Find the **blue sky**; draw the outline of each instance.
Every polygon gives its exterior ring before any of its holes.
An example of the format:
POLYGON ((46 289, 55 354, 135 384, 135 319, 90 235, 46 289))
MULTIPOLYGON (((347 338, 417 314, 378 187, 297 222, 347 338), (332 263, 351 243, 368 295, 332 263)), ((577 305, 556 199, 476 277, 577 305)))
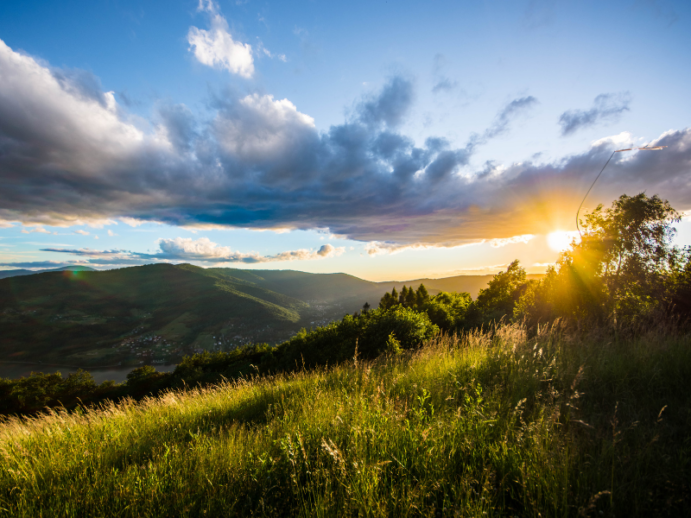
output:
MULTIPOLYGON (((583 194, 613 149, 651 143, 668 146, 664 151, 618 154, 585 205, 608 204, 621 193, 657 193, 683 212, 691 209, 691 135, 688 87, 691 82, 691 4, 679 1, 627 1, 343 2, 171 1, 94 1, 2 3, 0 18, 0 268, 43 267, 80 263, 105 268, 164 261, 247 268, 286 268, 317 272, 343 271, 374 280, 495 272, 517 257, 531 271, 541 271, 558 256, 559 241, 574 229, 574 213, 583 194)), ((679 223, 678 244, 691 244, 690 223, 679 223)))

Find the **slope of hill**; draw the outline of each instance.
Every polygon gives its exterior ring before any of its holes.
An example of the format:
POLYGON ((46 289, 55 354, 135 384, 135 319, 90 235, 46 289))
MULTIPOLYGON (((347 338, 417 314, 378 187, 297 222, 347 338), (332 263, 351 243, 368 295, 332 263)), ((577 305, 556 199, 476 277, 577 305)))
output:
POLYGON ((0 270, 0 279, 11 277, 37 274, 50 272, 71 271, 96 271, 95 269, 87 266, 73 265, 74 266, 69 266, 52 269, 34 270, 21 269, 7 270, 0 270))
POLYGON ((284 339, 301 326, 301 313, 307 313, 308 305, 301 301, 254 285, 236 283, 207 270, 188 265, 153 265, 100 272, 93 271, 54 272, 38 275, 14 277, 0 281, 0 323, 4 332, 0 336, 0 359, 58 362, 81 365, 112 365, 121 362, 136 364, 145 361, 167 362, 177 360, 184 354, 198 350, 230 347, 251 341, 271 341, 284 339))
POLYGON ((382 516, 538 516, 549 517, 574 516, 679 517, 689 515, 691 396, 686 389, 691 372, 691 336, 676 330, 670 335, 655 331, 633 340, 612 342, 606 334, 565 336, 559 328, 528 339, 524 330, 512 325, 493 333, 435 340, 414 354, 390 355, 385 361, 330 363, 330 367, 224 383, 220 386, 165 393, 138 404, 130 400, 74 413, 60 411, 29 419, 0 420, 0 449, 6 469, 0 469, 0 509, 8 516, 188 516, 382 516))

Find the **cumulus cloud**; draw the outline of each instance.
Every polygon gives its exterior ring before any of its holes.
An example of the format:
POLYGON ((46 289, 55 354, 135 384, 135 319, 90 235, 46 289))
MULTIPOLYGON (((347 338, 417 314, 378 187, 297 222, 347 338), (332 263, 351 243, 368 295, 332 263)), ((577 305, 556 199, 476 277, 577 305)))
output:
MULTIPOLYGON (((538 157, 511 164, 486 163, 475 171, 469 166, 478 146, 502 133, 537 104, 534 98, 522 97, 503 106, 488 129, 481 129, 458 148, 441 138, 429 138, 421 145, 399 131, 414 98, 414 84, 399 75, 390 79, 379 92, 355 104, 353 117, 320 133, 311 119, 288 100, 257 94, 239 96, 229 92, 217 95, 210 104, 211 116, 204 119, 181 106, 161 106, 151 131, 140 130, 109 94, 95 94, 92 87, 78 87, 79 75, 59 73, 0 42, 0 181, 4 190, 0 202, 0 220, 60 226, 117 220, 132 225, 153 221, 193 228, 239 227, 253 229, 327 229, 330 233, 364 242, 391 243, 397 246, 452 246, 529 234, 547 234, 557 228, 571 228, 580 199, 613 149, 613 139, 604 139, 574 155, 543 163, 538 157)), ((691 209, 691 128, 666 132, 648 144, 669 146, 662 152, 616 155, 587 201, 608 203, 621 194, 645 191, 662 195, 680 210, 691 209)))
POLYGON ((73 231, 76 234, 78 234, 86 236, 90 235, 88 234, 90 233, 81 229, 73 231))
POLYGON ((198 10, 209 13, 211 26, 209 30, 200 29, 194 26, 189 29, 187 39, 191 50, 199 62, 210 67, 226 69, 230 72, 250 79, 254 73, 254 63, 251 44, 235 41, 230 33, 227 21, 218 11, 216 4, 210 0, 200 0, 198 10))
POLYGON ((128 265, 136 265, 157 262, 196 262, 208 265, 228 263, 239 263, 250 264, 276 262, 314 260, 330 258, 340 255, 345 251, 345 247, 335 247, 330 244, 326 244, 315 250, 302 249, 282 252, 272 255, 262 255, 255 253, 242 253, 225 246, 221 246, 205 237, 196 240, 178 237, 174 239, 158 239, 159 250, 154 253, 143 253, 117 249, 105 250, 98 250, 87 248, 72 249, 68 248, 44 248, 42 252, 63 253, 80 257, 84 264, 103 266, 128 265))
POLYGON ((621 116, 625 111, 629 111, 629 107, 631 99, 628 92, 621 93, 611 93, 598 95, 595 99, 592 107, 587 110, 570 110, 561 114, 559 121, 562 136, 567 136, 572 134, 581 129, 605 123, 612 123, 618 121, 621 116))

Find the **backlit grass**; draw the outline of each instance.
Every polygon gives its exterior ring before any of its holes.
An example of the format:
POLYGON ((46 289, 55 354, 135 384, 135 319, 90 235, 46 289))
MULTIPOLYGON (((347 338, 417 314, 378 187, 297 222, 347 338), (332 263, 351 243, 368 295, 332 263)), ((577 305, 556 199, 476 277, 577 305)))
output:
POLYGON ((597 336, 573 338, 551 328, 528 340, 519 326, 505 326, 494 333, 439 338, 415 353, 384 357, 371 364, 354 360, 336 367, 267 378, 245 379, 211 388, 172 392, 138 403, 128 402, 79 413, 54 412, 35 418, 5 420, 0 426, 0 514, 11 516, 561 516, 679 516, 690 503, 691 457, 691 401, 687 380, 691 379, 691 337, 672 330, 658 331, 622 344, 597 336))

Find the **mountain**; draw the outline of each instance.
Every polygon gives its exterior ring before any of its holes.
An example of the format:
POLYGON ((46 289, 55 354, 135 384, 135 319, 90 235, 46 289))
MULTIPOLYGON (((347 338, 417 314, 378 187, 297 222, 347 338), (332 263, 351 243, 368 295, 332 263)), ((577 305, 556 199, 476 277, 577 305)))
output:
POLYGON ((0 279, 11 277, 20 276, 31 275, 50 272, 69 271, 96 271, 95 269, 87 266, 72 265, 74 266, 67 266, 53 269, 33 270, 22 269, 8 270, 0 270, 0 279))
POLYGON ((475 297, 493 276, 460 276, 441 279, 420 279, 402 282, 371 282, 346 274, 314 274, 289 270, 246 270, 227 268, 201 268, 190 265, 158 264, 103 271, 82 267, 71 267, 56 271, 10 277, 0 281, 0 361, 40 361, 87 367, 134 366, 144 363, 176 363, 186 354, 205 351, 228 350, 247 343, 276 343, 286 340, 301 328, 318 327, 360 309, 365 302, 376 308, 384 292, 424 283, 431 295, 444 291, 466 291, 475 297))

